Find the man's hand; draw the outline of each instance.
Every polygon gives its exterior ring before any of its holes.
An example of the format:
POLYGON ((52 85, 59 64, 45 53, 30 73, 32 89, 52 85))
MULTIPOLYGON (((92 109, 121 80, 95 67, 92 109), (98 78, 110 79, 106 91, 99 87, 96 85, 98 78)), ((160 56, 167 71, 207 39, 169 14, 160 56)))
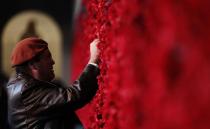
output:
POLYGON ((99 56, 100 51, 97 46, 100 41, 98 40, 100 39, 96 39, 92 41, 90 45, 90 58, 89 63, 94 63, 98 64, 99 56))

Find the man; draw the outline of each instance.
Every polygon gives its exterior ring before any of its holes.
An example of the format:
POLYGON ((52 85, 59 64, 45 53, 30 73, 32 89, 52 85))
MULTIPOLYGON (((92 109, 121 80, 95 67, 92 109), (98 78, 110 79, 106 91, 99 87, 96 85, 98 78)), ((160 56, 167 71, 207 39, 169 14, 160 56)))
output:
POLYGON ((76 129, 81 124, 79 120, 75 115, 74 111, 88 103, 92 99, 95 94, 97 90, 97 75, 99 74, 99 70, 97 66, 99 51, 97 47, 98 40, 93 41, 90 46, 90 59, 88 64, 77 80, 71 86, 66 88, 52 84, 51 82, 54 77, 54 73, 53 68, 54 62, 49 51, 47 43, 43 40, 38 38, 27 38, 17 43, 12 53, 11 59, 12 67, 14 67, 16 71, 16 77, 9 81, 7 88, 8 92, 9 100, 9 121, 11 125, 14 129, 76 129))

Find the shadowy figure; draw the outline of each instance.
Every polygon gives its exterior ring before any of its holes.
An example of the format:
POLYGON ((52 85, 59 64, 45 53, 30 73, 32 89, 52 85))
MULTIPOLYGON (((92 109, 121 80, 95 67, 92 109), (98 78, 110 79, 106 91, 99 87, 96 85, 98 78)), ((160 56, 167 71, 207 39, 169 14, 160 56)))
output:
POLYGON ((36 24, 35 20, 30 20, 27 25, 25 32, 21 35, 20 40, 30 37, 40 37, 37 31, 36 30, 36 24))
POLYGON ((8 122, 8 116, 7 118, 8 114, 8 111, 7 106, 8 108, 7 104, 8 105, 7 99, 8 101, 7 96, 6 87, 5 87, 8 80, 8 79, 1 71, 0 73, 0 129, 9 129, 8 122))

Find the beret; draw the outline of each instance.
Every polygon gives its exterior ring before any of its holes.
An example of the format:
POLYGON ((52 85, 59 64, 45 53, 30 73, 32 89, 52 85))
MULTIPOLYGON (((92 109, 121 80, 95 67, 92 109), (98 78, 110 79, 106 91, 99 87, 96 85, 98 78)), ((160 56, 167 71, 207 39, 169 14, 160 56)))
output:
POLYGON ((43 40, 39 38, 33 37, 29 37, 31 38, 27 38, 22 40, 18 42, 17 43, 14 48, 11 55, 11 63, 12 67, 14 67, 18 65, 20 65, 30 60, 34 57, 42 52, 47 49, 48 49, 48 43, 43 40))

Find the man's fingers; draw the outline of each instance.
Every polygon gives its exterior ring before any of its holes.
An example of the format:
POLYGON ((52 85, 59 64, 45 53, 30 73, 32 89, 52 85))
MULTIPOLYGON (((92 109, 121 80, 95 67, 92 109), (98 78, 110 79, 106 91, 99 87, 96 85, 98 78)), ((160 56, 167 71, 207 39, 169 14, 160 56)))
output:
POLYGON ((92 43, 95 44, 97 44, 101 41, 98 39, 94 39, 92 43))

